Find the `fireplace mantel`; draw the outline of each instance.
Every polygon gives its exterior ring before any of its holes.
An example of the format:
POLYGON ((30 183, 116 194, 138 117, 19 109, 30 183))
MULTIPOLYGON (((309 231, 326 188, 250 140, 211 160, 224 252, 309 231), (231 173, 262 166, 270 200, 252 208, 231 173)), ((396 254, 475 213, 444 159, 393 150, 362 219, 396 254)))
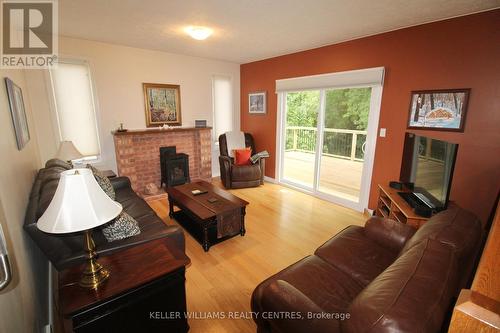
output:
POLYGON ((130 178, 133 189, 140 194, 144 194, 145 186, 152 183, 159 187, 161 179, 159 148, 166 146, 176 146, 177 153, 184 153, 189 155, 189 172, 192 181, 197 180, 211 180, 211 128, 180 128, 159 129, 129 130, 125 132, 113 132, 118 173, 121 176, 126 176, 130 178))
POLYGON ((172 128, 164 129, 160 128, 140 129, 134 129, 123 131, 113 131, 112 134, 117 136, 126 135, 134 135, 142 134, 161 133, 178 132, 187 131, 199 131, 210 130, 213 128, 209 127, 198 128, 196 127, 170 127, 172 128))

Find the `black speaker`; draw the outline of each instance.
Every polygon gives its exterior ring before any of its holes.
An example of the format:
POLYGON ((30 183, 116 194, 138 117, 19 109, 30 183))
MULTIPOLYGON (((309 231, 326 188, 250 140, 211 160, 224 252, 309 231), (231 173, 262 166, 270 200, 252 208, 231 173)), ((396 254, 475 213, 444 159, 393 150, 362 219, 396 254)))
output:
POLYGON ((432 215, 432 209, 425 205, 423 205, 419 204, 414 207, 414 210, 415 214, 416 214, 423 217, 430 218, 432 215))
POLYGON ((409 190, 412 191, 414 190, 414 183, 410 182, 407 182, 403 183, 404 187, 409 190))

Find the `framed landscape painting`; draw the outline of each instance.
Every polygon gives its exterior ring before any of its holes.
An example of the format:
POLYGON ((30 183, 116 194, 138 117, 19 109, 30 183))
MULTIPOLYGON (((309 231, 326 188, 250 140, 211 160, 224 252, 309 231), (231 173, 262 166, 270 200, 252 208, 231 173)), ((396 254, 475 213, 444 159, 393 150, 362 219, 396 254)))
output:
POLYGON ((182 125, 181 116, 180 93, 180 86, 178 85, 148 83, 143 83, 143 89, 145 102, 146 118, 146 123, 147 127, 156 127, 165 125, 178 126, 182 125))
POLYGON ((253 93, 249 93, 249 113, 252 114, 266 114, 266 92, 257 92, 253 93))
POLYGON ((456 131, 463 132, 470 90, 471 89, 449 89, 447 90, 437 90, 415 91, 411 92, 411 98, 408 123, 408 129, 430 129, 450 131, 456 131))
POLYGON ((8 78, 5 78, 5 80, 9 102, 13 125, 15 131, 16 139, 18 150, 22 150, 29 141, 30 140, 30 136, 25 110, 23 97, 21 88, 8 78))

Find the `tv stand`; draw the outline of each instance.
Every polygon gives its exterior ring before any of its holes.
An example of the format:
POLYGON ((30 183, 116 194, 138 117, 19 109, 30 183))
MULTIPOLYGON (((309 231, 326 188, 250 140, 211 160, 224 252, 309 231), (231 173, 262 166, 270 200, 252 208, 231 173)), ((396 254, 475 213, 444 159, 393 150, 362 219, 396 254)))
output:
MULTIPOLYGON (((410 204, 397 193, 402 192, 385 185, 378 185, 379 189, 379 195, 376 212, 374 213, 378 216, 392 219, 412 226, 418 228, 424 224, 429 218, 423 217, 416 214, 410 204)), ((409 190, 407 193, 412 194, 409 190)))

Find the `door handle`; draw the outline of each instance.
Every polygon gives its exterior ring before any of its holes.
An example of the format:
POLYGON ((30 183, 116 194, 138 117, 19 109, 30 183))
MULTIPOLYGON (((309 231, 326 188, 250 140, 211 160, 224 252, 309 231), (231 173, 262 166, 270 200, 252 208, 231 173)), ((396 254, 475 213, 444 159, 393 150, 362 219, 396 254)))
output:
POLYGON ((0 291, 4 289, 10 282, 12 278, 10 263, 8 257, 8 253, 7 251, 5 239, 1 225, 0 226, 0 278, 1 276, 0 285, 0 291))

